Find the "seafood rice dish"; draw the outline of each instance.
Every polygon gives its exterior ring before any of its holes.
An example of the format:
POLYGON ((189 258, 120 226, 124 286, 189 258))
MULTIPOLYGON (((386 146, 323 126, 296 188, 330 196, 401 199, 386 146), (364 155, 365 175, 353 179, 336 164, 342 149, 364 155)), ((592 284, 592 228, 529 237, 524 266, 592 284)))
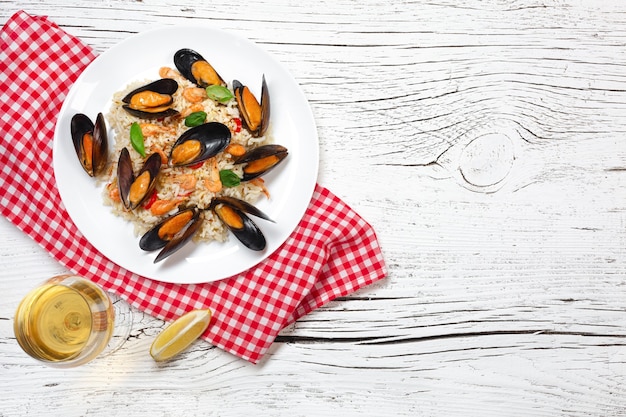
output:
POLYGON ((192 237, 195 242, 225 241, 231 232, 245 245, 254 250, 263 250, 265 242, 261 232, 245 213, 272 221, 252 205, 262 198, 270 199, 270 193, 262 177, 287 156, 287 149, 274 144, 269 126, 269 93, 263 76, 260 105, 248 88, 236 80, 227 84, 197 52, 182 48, 174 57, 175 68, 161 67, 155 81, 139 79, 113 95, 111 107, 105 119, 115 138, 113 153, 107 157, 106 126, 100 113, 94 126, 85 115, 77 114, 72 122, 72 136, 77 154, 86 172, 104 182, 103 201, 117 215, 133 223, 136 235, 142 235, 140 246, 145 250, 161 248, 169 241, 176 240, 172 252, 192 237), (187 214, 183 224, 178 225, 170 237, 164 237, 167 220, 178 216, 177 223, 183 223, 180 213, 187 214))

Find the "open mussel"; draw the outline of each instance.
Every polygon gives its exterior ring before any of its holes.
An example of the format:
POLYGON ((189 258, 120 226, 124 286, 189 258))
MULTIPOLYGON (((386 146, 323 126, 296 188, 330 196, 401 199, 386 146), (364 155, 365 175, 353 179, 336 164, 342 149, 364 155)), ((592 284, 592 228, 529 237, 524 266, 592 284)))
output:
POLYGON ((122 100, 124 103, 123 108, 130 114, 136 117, 144 119, 154 119, 168 117, 177 115, 179 112, 171 107, 174 101, 173 94, 178 90, 178 84, 175 80, 168 78, 163 78, 150 83, 134 90, 127 94, 122 100))
POLYGON ((73 116, 70 124, 71 136, 76 153, 83 168, 87 174, 93 177, 97 176, 105 170, 108 158, 108 139, 105 121, 102 113, 98 113, 95 124, 85 114, 79 113, 73 116))
POLYGON ((200 226, 202 220, 201 211, 195 207, 188 207, 180 210, 174 214, 167 217, 154 226, 141 237, 139 244, 140 248, 145 251, 153 251, 162 249, 153 262, 157 263, 169 256, 185 245, 194 235, 200 226))
POLYGON ((288 150, 283 146, 275 144, 269 144, 257 147, 250 150, 238 158, 233 162, 236 164, 246 164, 243 168, 243 176, 242 181, 248 181, 258 177, 267 173, 285 159, 288 154, 288 150))
POLYGON ((196 51, 189 49, 179 49, 174 55, 174 63, 179 72, 186 78, 200 87, 206 87, 210 85, 225 85, 223 80, 212 66, 196 51))
POLYGON ((231 132, 227 126, 218 122, 209 122, 191 128, 184 132, 177 140, 172 147, 170 154, 169 159, 171 165, 180 167, 193 165, 206 160, 216 155, 225 149, 231 141, 231 132))
POLYGON ((211 203, 210 208, 235 236, 240 242, 250 249, 256 251, 262 251, 266 246, 266 240, 263 234, 256 224, 255 224, 245 213, 273 222, 270 218, 257 208, 249 203, 232 197, 223 196, 214 198, 211 203))
POLYGON ((123 148, 118 161, 117 174, 118 187, 121 199, 124 206, 127 210, 132 210, 142 204, 151 193, 156 183, 156 179, 161 167, 161 158, 159 154, 153 153, 147 158, 139 172, 135 176, 129 152, 127 148, 123 148))
POLYGON ((254 137, 259 137, 264 135, 269 125, 270 113, 270 101, 268 88, 264 75, 262 81, 261 101, 259 103, 249 88, 237 80, 233 80, 233 89, 235 98, 243 121, 246 127, 254 137))

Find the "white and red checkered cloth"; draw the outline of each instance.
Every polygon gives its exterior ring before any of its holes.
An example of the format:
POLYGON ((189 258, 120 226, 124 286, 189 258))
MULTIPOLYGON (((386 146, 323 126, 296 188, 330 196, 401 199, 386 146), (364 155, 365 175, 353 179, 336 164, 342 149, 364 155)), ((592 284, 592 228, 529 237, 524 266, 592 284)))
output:
POLYGON ((347 295, 384 277, 386 269, 374 230, 348 206, 326 189, 318 185, 303 219, 285 243, 262 263, 240 274, 212 283, 188 285, 163 283, 133 274, 107 259, 90 244, 71 221, 60 199, 52 170, 52 142, 57 115, 68 91, 80 73, 96 56, 90 47, 61 29, 45 17, 34 17, 20 10, 6 22, 0 34, 0 210, 6 218, 31 237, 63 265, 74 273, 87 277, 121 296, 138 309, 165 320, 171 320, 192 309, 209 307, 214 314, 212 323, 204 336, 210 343, 256 364, 267 351, 281 330, 299 318, 335 298, 347 295))

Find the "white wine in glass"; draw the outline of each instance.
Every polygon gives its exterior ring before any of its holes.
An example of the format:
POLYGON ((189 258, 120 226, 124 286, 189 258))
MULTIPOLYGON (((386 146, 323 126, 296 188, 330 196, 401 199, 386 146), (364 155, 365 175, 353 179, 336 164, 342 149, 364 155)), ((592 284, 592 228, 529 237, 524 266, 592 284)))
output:
POLYGON ((34 358, 50 366, 63 367, 77 366, 90 361, 108 349, 113 335, 116 314, 112 301, 104 290, 89 280, 73 275, 61 275, 49 279, 28 293, 18 306, 15 316, 14 329, 17 340, 24 351, 34 358))

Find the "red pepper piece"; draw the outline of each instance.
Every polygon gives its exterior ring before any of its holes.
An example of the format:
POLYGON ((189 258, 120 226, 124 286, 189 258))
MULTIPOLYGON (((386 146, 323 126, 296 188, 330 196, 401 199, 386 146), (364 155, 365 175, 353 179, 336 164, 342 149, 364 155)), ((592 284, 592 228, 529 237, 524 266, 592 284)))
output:
POLYGON ((240 118, 234 118, 232 119, 235 124, 235 128, 233 130, 234 133, 238 133, 241 129, 242 125, 242 122, 240 118))
POLYGON ((153 191, 151 195, 148 199, 143 205, 144 209, 149 210, 150 208, 154 203, 157 199, 157 192, 155 191, 153 191))
POLYGON ((203 161, 196 164, 192 165, 189 166, 189 168, 193 169, 197 169, 202 167, 205 161, 203 161))

